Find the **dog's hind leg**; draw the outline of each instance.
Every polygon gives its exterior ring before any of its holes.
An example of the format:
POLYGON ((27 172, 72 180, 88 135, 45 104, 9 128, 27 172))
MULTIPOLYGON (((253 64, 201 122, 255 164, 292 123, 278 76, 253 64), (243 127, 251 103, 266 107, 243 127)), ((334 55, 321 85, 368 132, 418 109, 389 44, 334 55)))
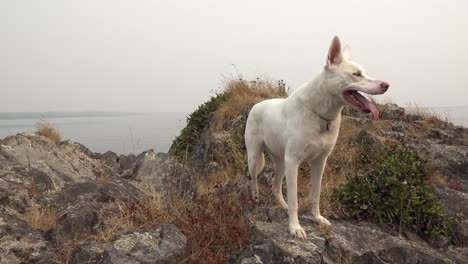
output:
POLYGON ((284 163, 283 159, 275 158, 273 158, 274 162, 275 169, 274 180, 272 188, 272 192, 274 197, 278 204, 281 208, 286 209, 288 208, 288 206, 284 199, 282 191, 282 185, 285 174, 285 170, 284 163))
POLYGON ((252 146, 247 150, 248 158, 248 164, 249 172, 251 179, 252 198, 255 202, 259 202, 259 190, 257 181, 257 177, 258 175, 262 170, 264 166, 264 156, 262 148, 259 146, 252 146))

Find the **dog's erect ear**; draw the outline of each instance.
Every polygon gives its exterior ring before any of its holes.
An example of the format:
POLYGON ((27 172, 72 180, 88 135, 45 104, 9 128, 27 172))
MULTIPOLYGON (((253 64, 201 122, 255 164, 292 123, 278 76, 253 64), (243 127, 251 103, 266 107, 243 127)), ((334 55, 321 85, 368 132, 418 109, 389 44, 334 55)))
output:
POLYGON ((339 38, 336 36, 335 36, 332 41, 331 45, 329 49, 327 61, 327 65, 330 66, 334 65, 338 65, 342 62, 343 58, 341 52, 341 44, 339 38))
POLYGON ((343 58, 347 60, 351 60, 352 52, 352 50, 350 46, 348 45, 346 45, 343 50, 342 53, 343 58))

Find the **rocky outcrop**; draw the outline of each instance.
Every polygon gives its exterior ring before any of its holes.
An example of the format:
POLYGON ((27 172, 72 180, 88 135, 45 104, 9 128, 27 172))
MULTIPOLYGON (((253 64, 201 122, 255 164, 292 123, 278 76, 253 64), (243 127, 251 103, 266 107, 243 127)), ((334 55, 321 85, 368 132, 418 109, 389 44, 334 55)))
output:
POLYGON ((119 156, 110 152, 103 154, 93 153, 81 144, 68 141, 63 142, 58 145, 46 138, 35 134, 23 133, 0 140, 0 263, 48 263, 66 261, 73 261, 77 263, 155 263, 177 263, 187 257, 187 242, 185 237, 177 228, 169 223, 135 230, 118 238, 111 243, 96 242, 84 244, 75 244, 76 252, 70 259, 63 259, 60 252, 69 243, 73 244, 87 237, 97 237, 105 226, 101 216, 103 212, 110 214, 120 214, 115 209, 116 201, 122 205, 136 204, 149 198, 148 193, 164 197, 171 190, 184 190, 193 197, 195 192, 189 171, 165 154, 159 154, 149 151, 137 156, 119 156), (41 222, 43 210, 51 214, 50 222, 36 230, 30 225, 32 221, 41 222), (30 214, 36 209, 37 215, 30 214))
POLYGON ((55 254, 52 243, 44 239, 41 233, 33 229, 25 222, 14 215, 9 213, 0 207, 0 263, 5 264, 34 263, 51 263, 55 258, 55 254))
POLYGON ((99 177, 107 177, 112 175, 111 169, 107 166, 103 165, 100 161, 93 158, 88 155, 89 150, 85 149, 82 145, 67 141, 62 142, 59 146, 47 138, 35 134, 27 133, 23 133, 3 139, 0 143, 0 161, 3 164, 2 169, 10 168, 10 172, 21 169, 35 169, 42 172, 42 176, 47 176, 49 179, 41 179, 48 182, 46 187, 50 189, 63 187, 66 183, 75 182, 84 182, 90 179, 95 179, 99 177))
POLYGON ((421 263, 457 263, 466 256, 462 249, 453 247, 437 249, 416 236, 412 239, 402 237, 395 233, 373 224, 362 222, 358 224, 334 220, 330 228, 318 226, 308 217, 304 216, 300 219, 308 237, 304 240, 292 238, 287 231, 287 214, 284 209, 256 208, 249 216, 255 238, 254 243, 230 259, 228 263, 377 263, 381 264, 400 263, 421 263))
POLYGON ((468 192, 468 146, 465 141, 468 136, 468 129, 461 126, 456 126, 450 123, 440 120, 431 122, 425 119, 425 117, 415 114, 409 114, 405 113, 405 109, 393 104, 386 104, 378 106, 381 114, 381 119, 388 121, 390 129, 382 128, 368 129, 373 126, 369 120, 363 117, 361 113, 346 107, 343 112, 344 116, 344 121, 348 120, 357 126, 366 128, 358 131, 352 138, 353 142, 360 144, 367 144, 374 147, 383 144, 376 136, 376 135, 382 139, 392 139, 400 143, 408 146, 418 153, 421 158, 429 163, 433 169, 438 170, 447 181, 453 186, 459 185, 464 192, 468 192), (374 130, 373 135, 367 130, 374 130))
POLYGON ((380 105, 380 110, 379 108, 380 114, 381 112, 380 118, 386 120, 403 120, 405 117, 405 109, 395 104, 387 103, 389 104, 380 105))
POLYGON ((272 222, 255 221, 254 224, 254 234, 257 240, 254 242, 252 255, 257 257, 264 263, 322 263, 323 259, 323 254, 325 250, 325 239, 318 234, 317 230, 314 230, 311 226, 307 226, 305 229, 308 235, 307 239, 303 240, 299 240, 292 238, 284 227, 285 222, 278 223, 272 222))
POLYGON ((343 222, 334 221, 329 245, 327 253, 334 259, 336 259, 343 255, 350 259, 352 263, 369 263, 367 262, 378 263, 454 263, 456 261, 434 249, 428 244, 423 241, 414 241, 393 235, 376 226, 366 223, 361 223, 359 225, 343 222))
POLYGON ((98 243, 94 242, 82 245, 73 253, 72 259, 71 263, 90 263, 105 263, 109 264, 126 263, 159 263, 163 264, 180 263, 186 260, 187 246, 187 240, 183 234, 173 225, 169 223, 164 223, 159 228, 152 230, 136 230, 122 236, 111 243, 98 243))
POLYGON ((192 172, 185 167, 178 163, 169 155, 165 153, 156 153, 152 150, 149 150, 138 155, 130 167, 130 168, 122 172, 122 177, 150 184, 155 187, 157 192, 161 193, 162 196, 171 192, 183 193, 185 195, 193 198, 195 195, 195 188, 193 182, 192 172))
POLYGON ((452 238, 454 244, 460 246, 466 246, 466 241, 468 241, 468 194, 460 191, 454 190, 450 188, 438 186, 434 186, 434 190, 436 194, 439 198, 442 203, 447 214, 456 220, 456 224, 451 228, 452 238))

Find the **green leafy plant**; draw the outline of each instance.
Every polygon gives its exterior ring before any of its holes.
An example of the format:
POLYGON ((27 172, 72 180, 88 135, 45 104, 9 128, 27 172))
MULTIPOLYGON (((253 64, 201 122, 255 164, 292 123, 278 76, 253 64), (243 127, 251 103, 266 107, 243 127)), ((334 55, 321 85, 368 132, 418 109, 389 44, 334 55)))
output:
POLYGON ((175 157, 180 161, 186 161, 189 154, 194 150, 196 146, 199 142, 204 128, 208 125, 213 114, 217 108, 225 99, 225 95, 221 93, 214 96, 210 98, 210 100, 201 105, 191 114, 187 118, 187 124, 181 132, 179 136, 174 139, 170 149, 168 153, 175 157))
POLYGON ((346 216, 357 219, 372 219, 379 222, 387 222, 399 225, 401 231, 406 227, 411 227, 421 234, 429 236, 435 236, 446 232, 447 218, 439 201, 434 195, 430 186, 426 181, 427 172, 423 163, 416 153, 405 147, 384 147, 374 150, 366 146, 362 151, 357 161, 361 169, 348 177, 347 182, 341 186, 335 195, 346 216))

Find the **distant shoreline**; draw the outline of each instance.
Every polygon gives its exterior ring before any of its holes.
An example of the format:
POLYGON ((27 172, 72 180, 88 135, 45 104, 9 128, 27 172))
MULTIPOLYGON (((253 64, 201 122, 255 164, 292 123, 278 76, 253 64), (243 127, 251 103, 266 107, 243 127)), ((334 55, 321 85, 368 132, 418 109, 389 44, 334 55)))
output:
POLYGON ((7 120, 30 119, 39 119, 62 118, 72 118, 95 117, 114 117, 123 116, 144 115, 158 113, 183 113, 181 112, 121 112, 87 111, 81 112, 0 112, 0 120, 7 120))

